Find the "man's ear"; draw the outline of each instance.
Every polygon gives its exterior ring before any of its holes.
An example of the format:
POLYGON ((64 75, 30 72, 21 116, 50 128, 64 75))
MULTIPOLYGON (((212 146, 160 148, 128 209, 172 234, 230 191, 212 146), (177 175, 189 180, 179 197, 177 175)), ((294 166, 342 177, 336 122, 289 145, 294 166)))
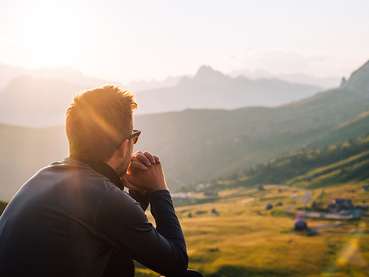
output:
POLYGON ((124 139, 114 152, 112 156, 106 163, 116 170, 116 172, 120 175, 124 173, 127 169, 126 167, 129 165, 130 157, 128 157, 130 149, 129 150, 130 144, 130 143, 129 139, 124 139))
POLYGON ((124 139, 121 144, 119 148, 119 150, 122 155, 127 155, 125 154, 129 151, 130 141, 129 139, 124 139))
POLYGON ((126 151, 127 151, 127 147, 129 147, 129 141, 128 139, 124 139, 114 152, 111 158, 112 159, 120 158, 123 154, 124 156, 126 151))

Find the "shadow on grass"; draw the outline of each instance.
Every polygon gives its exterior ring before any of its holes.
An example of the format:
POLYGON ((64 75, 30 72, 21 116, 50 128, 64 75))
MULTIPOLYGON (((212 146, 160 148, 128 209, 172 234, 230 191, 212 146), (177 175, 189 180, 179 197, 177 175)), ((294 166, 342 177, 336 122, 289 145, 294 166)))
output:
POLYGON ((290 276, 297 276, 293 274, 295 272, 279 270, 271 269, 265 268, 267 269, 250 268, 239 266, 232 266, 228 265, 222 267, 216 272, 205 276, 212 277, 265 277, 270 277, 277 276, 275 277, 290 276))

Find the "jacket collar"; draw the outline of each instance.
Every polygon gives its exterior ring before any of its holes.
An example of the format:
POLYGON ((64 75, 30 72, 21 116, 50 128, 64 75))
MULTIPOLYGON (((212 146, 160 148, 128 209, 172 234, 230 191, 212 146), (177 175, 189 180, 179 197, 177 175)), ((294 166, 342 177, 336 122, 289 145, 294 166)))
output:
POLYGON ((119 176, 114 169, 104 162, 92 161, 71 156, 71 157, 67 158, 66 161, 73 161, 75 162, 84 164, 91 168, 95 171, 101 175, 105 176, 107 178, 114 184, 118 187, 123 190, 124 186, 119 176))

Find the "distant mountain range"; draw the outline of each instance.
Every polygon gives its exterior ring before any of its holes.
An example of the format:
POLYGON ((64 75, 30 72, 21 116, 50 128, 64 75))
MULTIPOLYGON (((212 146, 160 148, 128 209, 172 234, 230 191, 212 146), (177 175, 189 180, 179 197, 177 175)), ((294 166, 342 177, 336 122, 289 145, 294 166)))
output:
MULTIPOLYGON (((45 69, 43 70, 22 71, 13 70, 11 75, 8 71, 9 78, 7 84, 0 91, 1 98, 0 105, 0 122, 17 125, 28 126, 49 126, 62 124, 64 121, 64 116, 66 108, 76 94, 85 89, 102 85, 108 83, 104 80, 88 77, 79 72, 68 69, 45 69)), ((5 79, 0 77, 0 81, 5 79)))
POLYGON ((277 79, 295 83, 307 84, 324 88, 325 89, 336 87, 340 82, 342 78, 338 76, 322 77, 315 76, 302 73, 273 73, 263 70, 235 70, 230 73, 230 76, 235 77, 241 76, 245 76, 252 79, 262 79, 260 78, 269 79, 277 79))
POLYGON ((193 77, 184 77, 173 87, 154 89, 137 93, 137 99, 140 106, 145 113, 157 113, 167 111, 176 111, 191 108, 201 109, 205 108, 210 109, 232 109, 250 106, 276 106, 299 100, 310 96, 319 91, 319 87, 309 85, 292 83, 275 79, 258 79, 254 80, 241 76, 234 78, 213 69, 209 66, 202 66, 193 77))
MULTIPOLYGON (((207 66, 202 66, 193 77, 181 77, 178 82, 174 79, 168 79, 164 87, 150 90, 138 91, 136 95, 139 105, 138 114, 167 112, 168 111, 178 111, 190 108, 207 108, 232 109, 247 106, 276 106, 308 97, 319 91, 319 87, 301 84, 297 84, 271 79, 250 80, 245 77, 232 78, 207 66)), ((63 124, 65 110, 76 94, 85 89, 102 85, 108 83, 107 81, 85 76, 76 70, 53 70, 24 71, 19 75, 14 76, 14 70, 6 76, 13 76, 6 86, 0 89, 2 100, 0 104, 0 122, 33 127, 42 127, 63 124)))
MULTIPOLYGON (((250 166, 264 162, 283 154, 311 145, 324 145, 349 139, 369 133, 369 125, 366 120, 369 110, 369 61, 352 74, 350 78, 339 87, 322 92, 306 99, 289 104, 276 107, 246 107, 232 110, 216 109, 187 109, 181 112, 168 112, 156 114, 139 115, 135 117, 135 126, 143 131, 142 136, 137 148, 154 152, 160 156, 166 169, 168 182, 173 189, 213 181, 220 177, 228 176, 242 172, 250 166)), ((0 132, 2 139, 0 147, 0 169, 1 183, 0 199, 8 200, 22 182, 27 178, 40 166, 64 157, 66 153, 64 127, 57 127, 37 129, 0 125, 0 132)), ((200 75, 202 80, 206 79, 202 71, 200 75)), ((208 69, 204 68, 206 74, 208 69)))
MULTIPOLYGON (((305 84, 310 85, 324 89, 333 88, 340 84, 343 77, 337 76, 317 76, 301 73, 273 73, 263 70, 249 70, 246 69, 242 70, 235 70, 225 74, 233 78, 240 77, 244 77, 255 80, 260 79, 275 79, 292 83, 299 84, 305 84)), ((189 75, 181 75, 177 76, 170 76, 162 80, 158 79, 154 79, 146 81, 144 80, 138 80, 129 82, 126 86, 133 91, 142 91, 175 86, 179 83, 182 78, 187 77, 192 77, 189 75)))
POLYGON ((18 67, 5 65, 0 64, 0 91, 7 86, 10 81, 17 77, 26 73, 27 71, 24 69, 18 67))

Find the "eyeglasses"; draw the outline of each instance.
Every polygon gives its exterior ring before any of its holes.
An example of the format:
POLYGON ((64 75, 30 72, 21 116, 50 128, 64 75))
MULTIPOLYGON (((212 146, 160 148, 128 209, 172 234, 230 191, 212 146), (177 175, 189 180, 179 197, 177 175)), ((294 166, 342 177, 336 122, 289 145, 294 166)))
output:
POLYGON ((133 140, 133 144, 136 144, 141 133, 141 131, 139 130, 132 130, 132 132, 128 137, 128 139, 132 139, 133 140))
POLYGON ((133 144, 136 144, 138 140, 139 136, 141 133, 141 131, 139 130, 132 130, 132 133, 127 137, 126 137, 123 139, 122 140, 117 146, 117 148, 120 147, 121 144, 123 140, 127 139, 131 140, 131 139, 133 140, 133 144))

